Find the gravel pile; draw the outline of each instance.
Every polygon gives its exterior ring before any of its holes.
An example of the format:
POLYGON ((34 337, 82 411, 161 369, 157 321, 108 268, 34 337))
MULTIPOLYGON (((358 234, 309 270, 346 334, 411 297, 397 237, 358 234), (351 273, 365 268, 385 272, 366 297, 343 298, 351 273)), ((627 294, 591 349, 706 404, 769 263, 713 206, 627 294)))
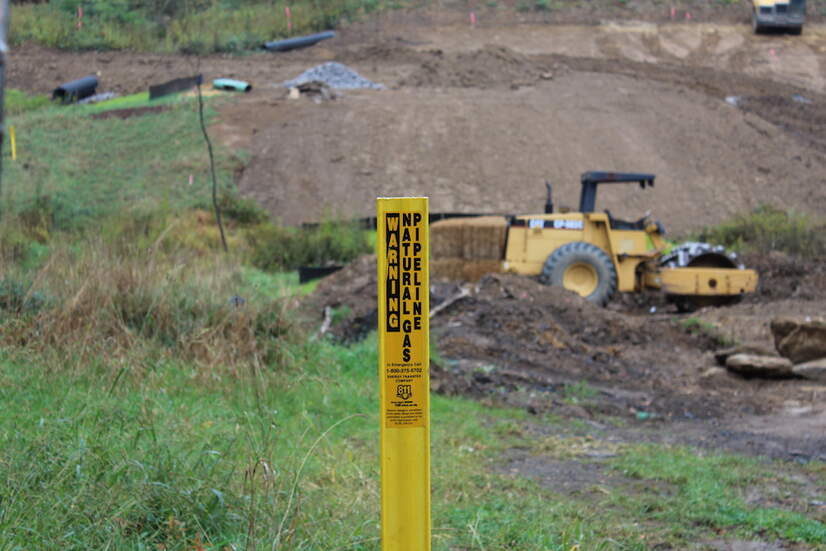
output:
POLYGON ((353 70, 342 64, 335 62, 328 62, 307 70, 296 78, 283 83, 284 86, 290 88, 313 81, 322 82, 334 89, 385 89, 383 85, 375 83, 361 76, 353 70))

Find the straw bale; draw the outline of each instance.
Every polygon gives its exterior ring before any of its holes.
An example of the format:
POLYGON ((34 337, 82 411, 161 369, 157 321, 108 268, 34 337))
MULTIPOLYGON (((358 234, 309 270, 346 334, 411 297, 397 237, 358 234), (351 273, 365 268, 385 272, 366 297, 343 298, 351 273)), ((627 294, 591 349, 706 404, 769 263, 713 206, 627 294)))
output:
POLYGON ((467 281, 474 282, 479 280, 483 276, 490 273, 502 272, 502 262, 499 260, 470 260, 459 258, 441 258, 432 260, 430 265, 431 269, 431 277, 434 279, 446 279, 452 281, 467 281))
POLYGON ((462 256, 463 242, 463 225, 446 224, 448 220, 432 224, 430 230, 430 245, 432 258, 457 258, 462 256))
POLYGON ((503 258, 505 244, 507 233, 507 220, 501 216, 489 216, 483 217, 452 219, 437 222, 431 225, 431 247, 433 258, 462 258, 470 260, 498 260, 503 258))

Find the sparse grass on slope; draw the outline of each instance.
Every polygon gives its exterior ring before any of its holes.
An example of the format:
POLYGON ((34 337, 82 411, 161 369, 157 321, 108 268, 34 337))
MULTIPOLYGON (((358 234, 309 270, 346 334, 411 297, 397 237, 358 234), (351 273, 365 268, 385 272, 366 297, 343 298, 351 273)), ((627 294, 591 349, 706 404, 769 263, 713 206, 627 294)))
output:
MULTIPOLYGON (((176 209, 209 204, 209 183, 204 142, 198 127, 194 101, 167 102, 168 110, 124 119, 118 117, 95 119, 90 116, 102 110, 101 106, 46 107, 14 117, 9 121, 16 126, 18 161, 4 163, 3 195, 0 199, 6 211, 24 213, 35 209, 46 214, 48 230, 76 229, 126 208, 146 212, 162 209, 176 209)), ((219 148, 218 160, 219 180, 223 189, 230 187, 232 170, 239 163, 227 151, 219 148)))
POLYGON ((821 549, 826 547, 826 524, 800 513, 774 507, 756 507, 745 502, 747 497, 754 499, 756 494, 769 501, 780 495, 805 494, 801 500, 806 505, 805 491, 809 488, 800 488, 801 483, 789 479, 780 468, 773 472, 772 467, 755 460, 717 454, 701 454, 689 449, 654 446, 644 446, 630 450, 615 462, 615 467, 626 475, 634 478, 663 482, 674 485, 676 492, 632 499, 621 498, 623 507, 634 507, 637 519, 664 522, 687 534, 700 527, 709 528, 730 537, 751 538, 757 535, 770 540, 778 538, 788 541, 807 543, 821 549), (780 489, 784 484, 792 487, 780 489))
MULTIPOLYGON (((0 234, 0 250, 19 249, 11 254, 18 263, 39 255, 55 234, 124 236, 127 240, 148 242, 147 246, 164 231, 169 232, 163 242, 187 245, 204 253, 219 248, 213 215, 207 156, 193 98, 174 96, 150 102, 144 93, 86 106, 42 106, 38 98, 14 95, 17 115, 10 117, 10 124, 16 126, 18 161, 5 163, 0 208, 5 223, 0 234), (157 111, 128 111, 150 107, 157 111)), ((248 254, 254 266, 271 271, 294 269, 299 265, 345 262, 370 250, 367 234, 359 227, 328 222, 308 231, 280 227, 254 202, 237 196, 231 175, 243 162, 244 152, 231 152, 213 138, 217 160, 220 204, 228 227, 230 246, 235 253, 248 254)), ((210 102, 230 100, 211 98, 210 102)))

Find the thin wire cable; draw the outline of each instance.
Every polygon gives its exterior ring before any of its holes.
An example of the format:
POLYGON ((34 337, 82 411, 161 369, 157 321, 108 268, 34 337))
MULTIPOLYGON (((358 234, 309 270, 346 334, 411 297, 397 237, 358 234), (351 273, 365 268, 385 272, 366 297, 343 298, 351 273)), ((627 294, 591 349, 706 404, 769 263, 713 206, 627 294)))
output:
POLYGON ((228 247, 225 235, 220 207, 217 198, 217 182, 214 158, 212 145, 205 124, 203 109, 203 102, 200 81, 197 84, 197 90, 199 109, 199 115, 200 125, 207 145, 210 164, 210 172, 212 180, 212 197, 213 205, 216 217, 216 221, 219 228, 222 245, 225 253, 228 253, 228 247))

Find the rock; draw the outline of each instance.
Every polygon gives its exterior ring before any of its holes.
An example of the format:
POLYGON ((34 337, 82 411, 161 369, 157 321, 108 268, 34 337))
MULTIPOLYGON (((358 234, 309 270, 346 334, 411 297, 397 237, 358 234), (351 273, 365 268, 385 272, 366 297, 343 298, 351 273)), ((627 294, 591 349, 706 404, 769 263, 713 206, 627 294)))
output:
POLYGON ((706 388, 714 390, 722 388, 735 386, 742 383, 742 377, 734 372, 721 367, 710 367, 701 372, 699 379, 699 384, 706 388))
POLYGON ((731 356, 739 354, 746 354, 762 356, 777 356, 775 349, 769 346, 757 343, 748 343, 719 350, 714 352, 715 361, 721 366, 725 366, 727 359, 731 356))
POLYGON ((727 370, 720 367, 710 367, 702 372, 700 375, 700 378, 705 380, 710 379, 723 379, 727 378, 731 376, 727 370))
POLYGON ((771 321, 771 330, 774 337, 775 347, 780 354, 796 364, 802 363, 821 358, 826 358, 826 320, 820 319, 808 319, 800 320, 792 318, 777 318, 771 321))
POLYGON ((801 320, 785 317, 781 317, 779 318, 774 318, 770 324, 770 328, 775 340, 775 344, 776 344, 791 333, 801 323, 801 320))
POLYGON ((792 370, 793 374, 804 378, 821 382, 826 383, 826 358, 822 358, 817 360, 795 365, 792 370))
POLYGON ((766 377, 786 377, 791 375, 793 366, 792 362, 786 358, 774 356, 764 356, 748 354, 736 354, 728 358, 726 362, 726 367, 731 370, 744 375, 766 377))

